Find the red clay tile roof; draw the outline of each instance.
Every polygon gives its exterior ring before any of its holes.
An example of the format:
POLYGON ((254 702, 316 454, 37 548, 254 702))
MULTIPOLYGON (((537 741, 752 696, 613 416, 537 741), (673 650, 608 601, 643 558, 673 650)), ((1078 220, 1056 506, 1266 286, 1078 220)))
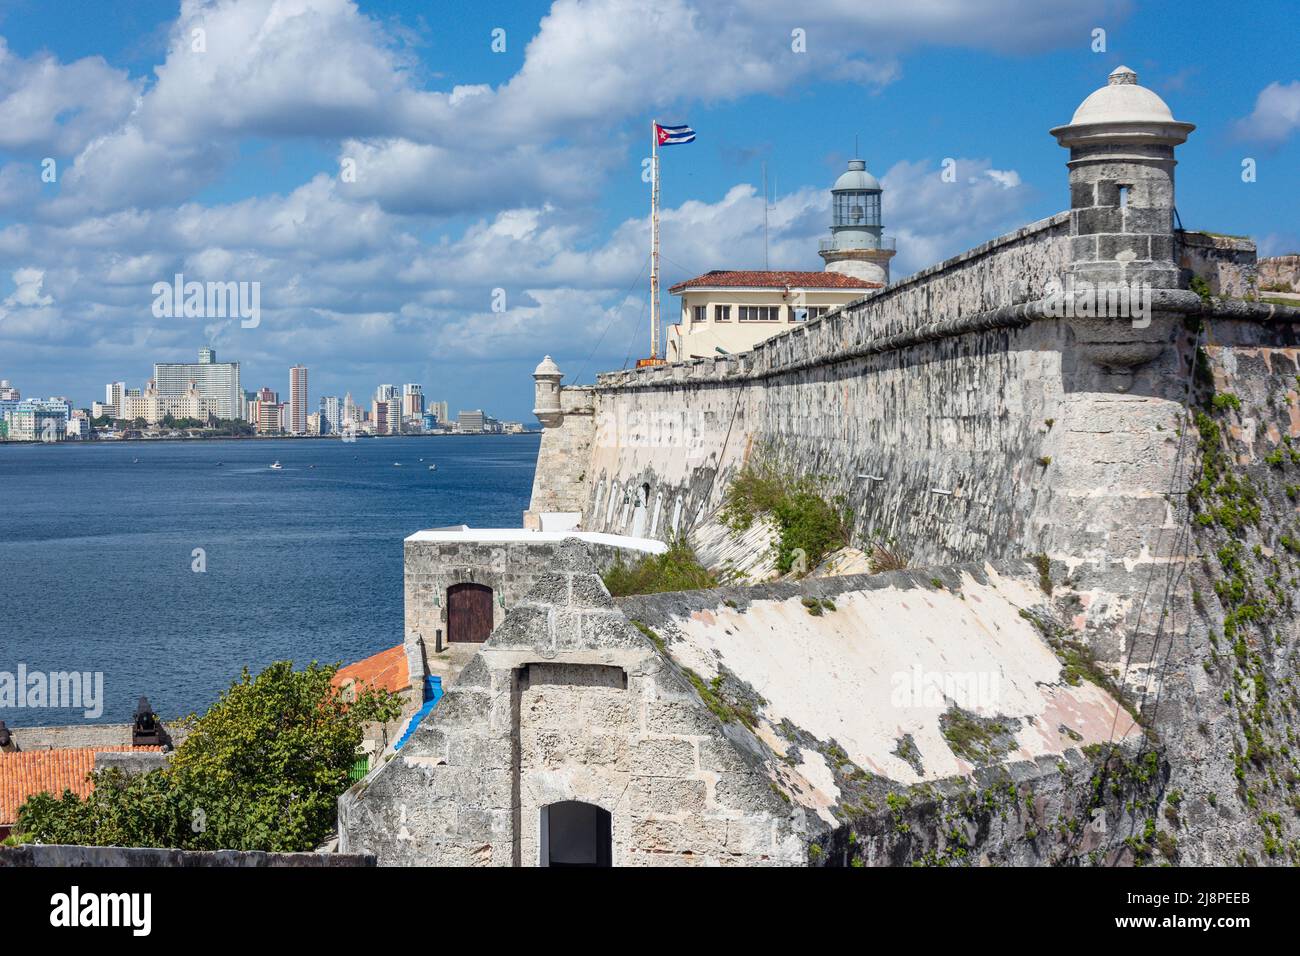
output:
POLYGON ((704 287, 729 287, 831 289, 873 289, 883 287, 881 283, 862 280, 836 272, 820 271, 770 271, 714 270, 698 277, 673 285, 669 291, 674 294, 681 290, 704 287))
POLYGON ((130 746, 54 749, 0 754, 0 825, 16 822, 19 807, 31 796, 44 791, 60 797, 66 788, 84 798, 94 789, 87 778, 94 768, 94 757, 97 752, 147 751, 160 752, 161 746, 135 747, 130 746))
POLYGON ((398 645, 363 660, 341 668, 335 675, 332 682, 335 687, 342 687, 349 681, 384 689, 395 693, 408 689, 410 685, 407 660, 404 645, 398 645))

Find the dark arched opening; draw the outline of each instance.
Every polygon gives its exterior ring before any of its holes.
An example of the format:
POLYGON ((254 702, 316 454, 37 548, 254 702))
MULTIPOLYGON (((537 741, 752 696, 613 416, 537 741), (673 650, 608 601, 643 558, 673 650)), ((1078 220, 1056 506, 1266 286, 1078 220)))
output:
POLYGON ((610 813, 599 806, 579 801, 563 801, 541 808, 540 866, 582 868, 612 867, 612 823, 610 813))

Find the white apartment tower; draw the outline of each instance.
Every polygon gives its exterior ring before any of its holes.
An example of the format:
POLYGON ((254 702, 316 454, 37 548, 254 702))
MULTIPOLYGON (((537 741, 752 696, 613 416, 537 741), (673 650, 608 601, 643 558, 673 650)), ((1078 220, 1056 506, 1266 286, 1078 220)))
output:
POLYGON ((240 416, 243 392, 240 381, 240 366, 238 362, 216 362, 216 351, 208 346, 199 350, 199 361, 195 363, 155 363, 153 379, 158 396, 177 397, 186 395, 192 382, 201 397, 207 400, 217 416, 223 418, 236 418, 240 416))

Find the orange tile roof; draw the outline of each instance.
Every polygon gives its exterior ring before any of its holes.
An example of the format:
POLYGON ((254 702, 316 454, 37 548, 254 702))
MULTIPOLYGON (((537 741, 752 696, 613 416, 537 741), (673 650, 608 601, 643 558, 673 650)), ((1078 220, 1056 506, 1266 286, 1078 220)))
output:
POLYGON ((883 287, 881 283, 863 280, 837 272, 821 271, 765 271, 743 270, 715 270, 692 279, 684 281, 672 286, 669 291, 674 294, 681 290, 706 287, 730 287, 816 289, 873 289, 883 287))
POLYGON ((358 684, 367 684, 376 689, 382 688, 395 693, 408 689, 410 684, 406 654, 404 645, 398 645, 363 660, 341 668, 335 675, 332 682, 335 687, 343 687, 347 682, 352 681, 358 684))
POLYGON ((0 825, 16 822, 19 807, 31 796, 45 791, 59 797, 67 788, 84 799, 94 788, 87 778, 94 768, 94 757, 97 752, 162 751, 160 746, 134 747, 109 747, 73 748, 4 753, 0 753, 0 825))

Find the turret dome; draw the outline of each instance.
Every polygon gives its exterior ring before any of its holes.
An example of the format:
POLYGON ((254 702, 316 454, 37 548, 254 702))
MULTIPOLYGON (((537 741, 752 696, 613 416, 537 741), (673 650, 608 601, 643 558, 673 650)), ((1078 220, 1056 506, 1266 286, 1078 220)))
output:
POLYGON ((1177 145, 1185 141, 1195 125, 1177 121, 1168 106, 1158 94, 1137 84, 1137 73, 1125 66, 1120 66, 1109 74, 1108 83, 1088 96, 1076 110, 1070 123, 1050 130, 1063 147, 1099 142, 1141 142, 1177 145))
POLYGON ((1137 84, 1137 73, 1125 66, 1120 66, 1109 75, 1108 84, 1089 95, 1074 113, 1071 124, 1125 122, 1173 122, 1174 118, 1168 105, 1153 91, 1137 84))

